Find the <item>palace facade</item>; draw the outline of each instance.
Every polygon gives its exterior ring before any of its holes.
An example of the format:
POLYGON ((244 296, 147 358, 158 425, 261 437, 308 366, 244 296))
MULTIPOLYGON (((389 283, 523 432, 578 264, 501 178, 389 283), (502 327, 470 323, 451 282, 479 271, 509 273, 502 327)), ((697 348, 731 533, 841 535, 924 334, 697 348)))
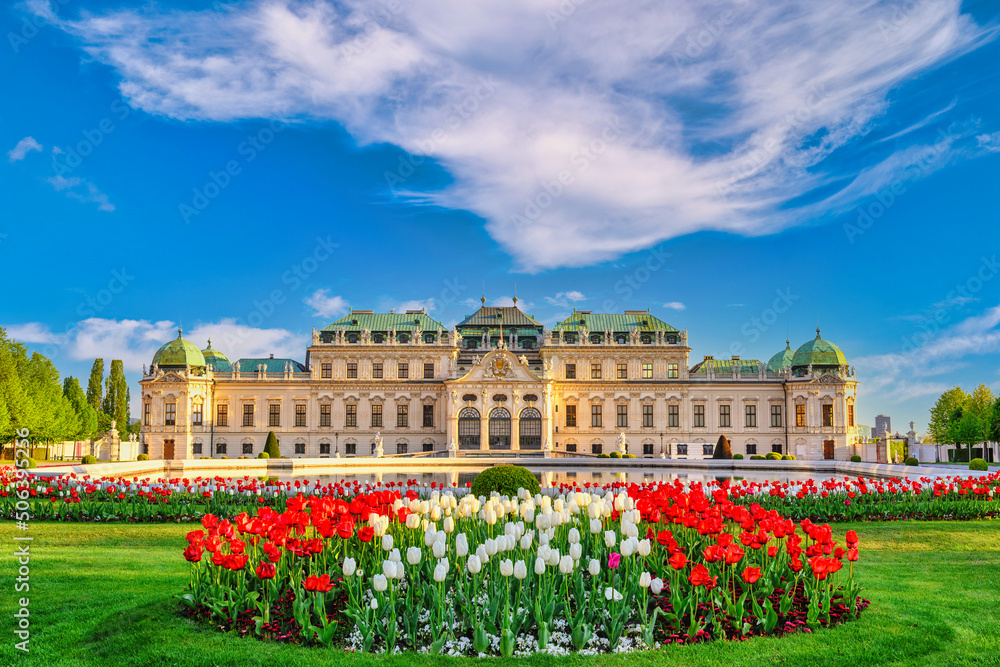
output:
POLYGON ((385 456, 456 451, 458 456, 520 451, 521 455, 588 456, 612 452, 623 434, 628 452, 640 457, 709 458, 720 435, 726 434, 734 451, 747 457, 774 451, 804 459, 846 459, 859 452, 855 405, 859 386, 842 350, 819 335, 793 350, 789 342, 766 363, 753 359, 706 357, 691 365, 688 335, 643 309, 610 314, 579 310, 550 329, 514 307, 489 307, 484 305, 450 330, 422 310, 384 313, 357 309, 321 330, 314 330, 303 361, 272 357, 232 360, 209 344, 204 350, 179 336, 159 349, 141 380, 143 444, 150 458, 255 457, 263 450, 268 433, 275 432, 283 456, 298 458, 372 456, 376 435, 381 433, 385 456))

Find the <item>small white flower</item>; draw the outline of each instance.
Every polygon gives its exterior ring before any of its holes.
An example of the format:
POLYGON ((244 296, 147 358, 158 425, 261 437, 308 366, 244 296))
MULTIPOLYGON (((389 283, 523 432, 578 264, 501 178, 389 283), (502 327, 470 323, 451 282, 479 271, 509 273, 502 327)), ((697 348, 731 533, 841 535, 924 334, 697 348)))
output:
POLYGON ((432 546, 432 553, 435 558, 443 558, 445 554, 447 546, 445 542, 441 541, 435 541, 432 546))
POLYGON ((582 556, 582 545, 579 542, 570 544, 569 554, 574 561, 578 561, 582 556))
POLYGON ((578 529, 574 527, 570 529, 568 536, 568 540, 570 544, 574 544, 579 543, 581 538, 580 533, 578 529))
POLYGON ((595 518, 590 521, 590 532, 595 535, 600 534, 603 529, 603 524, 600 518, 595 518))
POLYGON ((372 598, 370 602, 370 608, 373 610, 377 610, 379 606, 378 603, 377 599, 373 598, 372 598))
POLYGON ((343 564, 342 570, 345 577, 349 577, 353 576, 357 568, 355 559, 351 558, 346 558, 343 564))
POLYGON ((433 577, 436 582, 444 582, 447 574, 447 567, 444 563, 440 563, 435 566, 433 573, 433 577))
POLYGON ((618 540, 616 533, 612 530, 607 530, 604 534, 604 539, 606 547, 611 548, 615 545, 618 540))
POLYGON ((573 572, 575 561, 571 556, 567 555, 561 558, 559 562, 559 569, 560 573, 565 575, 573 572))

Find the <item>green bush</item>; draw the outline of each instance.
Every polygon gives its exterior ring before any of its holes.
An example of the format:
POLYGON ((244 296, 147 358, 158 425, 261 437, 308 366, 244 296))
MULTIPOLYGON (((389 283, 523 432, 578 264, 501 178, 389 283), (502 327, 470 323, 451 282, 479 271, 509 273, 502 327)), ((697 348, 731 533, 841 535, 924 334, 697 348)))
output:
POLYGON ((753 460, 763 460, 766 458, 762 455, 754 454, 756 455, 751 455, 750 459, 753 460))
POLYGON ((852 463, 853 462, 857 463, 862 461, 861 456, 857 455, 853 455, 850 459, 852 463))
POLYGON ((621 453, 616 450, 611 452, 610 453, 610 458, 621 458, 621 453))
POLYGON ((32 458, 28 457, 27 460, 26 467, 30 469, 37 468, 38 465, 36 460, 32 458))
POLYGON ((264 450, 269 456, 271 458, 279 458, 281 457, 279 444, 275 432, 271 431, 268 434, 265 445, 264 450))
POLYGON ((623 455, 622 458, 631 459, 635 459, 636 457, 636 455, 635 454, 627 453, 623 455))
POLYGON ((988 471, 988 464, 984 459, 980 458, 974 458, 969 464, 969 470, 978 471, 988 471))
POLYGON ((918 466, 919 464, 918 460, 914 457, 910 456, 912 457, 907 457, 904 462, 904 465, 911 466, 918 466))
POLYGON ((488 496, 493 492, 512 497, 516 496, 519 488, 525 488, 533 495, 539 492, 540 488, 539 482, 531 472, 524 467, 506 464, 488 468, 477 475, 471 486, 471 493, 475 496, 488 496))
POLYGON ((783 455, 785 456, 781 456, 782 460, 797 460, 795 455, 783 455))
POLYGON ((265 451, 261 451, 256 458, 261 459, 269 459, 270 455, 265 451))
POLYGON ((97 463, 97 458, 92 455, 86 455, 82 457, 81 464, 85 465, 89 465, 97 463))
POLYGON ((223 459, 229 459, 229 457, 224 455, 219 458, 223 459))
POLYGON ((149 458, 148 454, 142 453, 138 455, 137 460, 138 461, 147 461, 150 459, 149 458))
POLYGON ((740 460, 744 459, 744 456, 741 454, 733 454, 733 457, 731 457, 735 460, 740 460))
POLYGON ((765 459, 770 460, 780 460, 782 459, 782 455, 776 452, 770 452, 766 454, 765 459))
POLYGON ((601 453, 596 457, 605 459, 609 458, 609 455, 605 453, 601 453))

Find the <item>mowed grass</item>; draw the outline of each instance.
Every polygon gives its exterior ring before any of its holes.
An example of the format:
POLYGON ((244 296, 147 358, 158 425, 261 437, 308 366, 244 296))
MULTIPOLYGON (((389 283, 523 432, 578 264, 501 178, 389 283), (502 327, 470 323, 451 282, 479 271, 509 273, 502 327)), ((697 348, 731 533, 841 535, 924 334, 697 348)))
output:
MULTIPOLYGON (((362 655, 243 639, 191 623, 179 614, 175 597, 187 581, 188 566, 181 554, 188 525, 102 525, 34 523, 25 534, 6 522, 0 525, 4 553, 0 567, 0 613, 4 619, 0 652, 0 665, 184 665, 378 666, 441 665, 471 667, 473 660, 405 654, 394 657, 362 655), (14 593, 15 560, 12 556, 15 534, 31 536, 30 593, 14 593), (31 638, 28 655, 15 650, 12 619, 17 597, 30 596, 31 638)), ((623 665, 661 666, 708 665, 895 665, 1000 665, 1000 522, 904 522, 888 524, 843 524, 835 527, 839 536, 853 527, 862 539, 862 558, 854 570, 873 605, 857 620, 840 627, 784 638, 670 647, 656 652, 619 656, 553 658, 545 656, 509 660, 495 659, 490 664, 553 665, 599 667, 623 665)))

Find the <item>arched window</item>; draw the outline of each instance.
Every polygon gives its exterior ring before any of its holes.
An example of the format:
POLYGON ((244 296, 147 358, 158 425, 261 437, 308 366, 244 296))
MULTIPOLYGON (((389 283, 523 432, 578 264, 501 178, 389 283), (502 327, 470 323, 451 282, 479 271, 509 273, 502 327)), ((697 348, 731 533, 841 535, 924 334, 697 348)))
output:
POLYGON ((502 407, 496 407, 490 412, 489 419, 489 448, 492 450, 509 450, 511 447, 511 416, 509 411, 502 407))
POLYGON ((525 450, 541 450, 542 430, 541 413, 537 408, 529 407, 522 410, 520 414, 519 431, 519 448, 525 450))
POLYGON ((458 424, 459 442, 459 449, 476 450, 480 449, 480 414, 475 408, 465 407, 459 414, 458 424))

